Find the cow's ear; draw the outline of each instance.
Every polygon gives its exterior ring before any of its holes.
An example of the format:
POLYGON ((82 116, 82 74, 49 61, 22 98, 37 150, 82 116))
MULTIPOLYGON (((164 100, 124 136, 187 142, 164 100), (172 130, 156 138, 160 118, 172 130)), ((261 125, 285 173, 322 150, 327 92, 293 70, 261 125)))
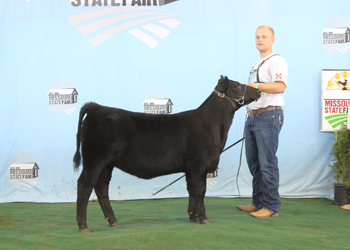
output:
POLYGON ((228 88, 228 78, 221 75, 219 80, 218 83, 217 88, 218 86, 217 90, 221 92, 225 92, 228 88))
POLYGON ((223 83, 224 79, 223 75, 220 75, 220 77, 218 81, 218 85, 221 85, 223 83))
POLYGON ((229 84, 229 79, 227 77, 226 75, 223 81, 223 85, 228 88, 229 84))
POLYGON ((227 76, 223 77, 225 76, 221 75, 218 83, 221 84, 225 84, 226 83, 227 84, 228 83, 228 79, 227 76))

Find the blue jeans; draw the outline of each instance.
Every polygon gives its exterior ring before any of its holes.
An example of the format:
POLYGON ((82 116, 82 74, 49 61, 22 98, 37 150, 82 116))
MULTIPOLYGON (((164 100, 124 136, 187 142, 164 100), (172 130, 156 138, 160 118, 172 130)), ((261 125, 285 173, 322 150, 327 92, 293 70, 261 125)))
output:
POLYGON ((283 110, 279 110, 267 111, 259 114, 253 117, 248 116, 245 127, 245 143, 246 157, 249 169, 253 177, 252 185, 253 187, 253 200, 252 204, 259 209, 264 208, 273 213, 279 213, 279 208, 281 203, 279 199, 280 198, 278 190, 279 188, 279 178, 278 159, 276 155, 278 143, 279 134, 283 124, 284 119, 283 110))

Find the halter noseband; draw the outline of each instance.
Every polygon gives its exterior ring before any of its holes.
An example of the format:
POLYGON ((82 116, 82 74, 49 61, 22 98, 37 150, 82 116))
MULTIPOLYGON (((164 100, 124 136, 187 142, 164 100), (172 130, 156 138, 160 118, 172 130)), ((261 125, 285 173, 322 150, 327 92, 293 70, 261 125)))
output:
POLYGON ((235 102, 239 103, 238 104, 243 106, 244 104, 244 99, 247 87, 247 85, 245 85, 244 93, 243 94, 239 99, 235 99, 228 96, 223 93, 220 92, 215 89, 214 90, 213 92, 215 93, 221 98, 229 100, 234 107, 235 109, 236 107, 236 106, 235 102))

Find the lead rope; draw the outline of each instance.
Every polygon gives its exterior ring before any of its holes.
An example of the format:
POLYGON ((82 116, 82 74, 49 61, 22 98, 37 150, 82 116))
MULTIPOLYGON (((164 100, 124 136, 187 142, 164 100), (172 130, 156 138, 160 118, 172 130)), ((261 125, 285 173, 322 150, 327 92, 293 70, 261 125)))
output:
MULTIPOLYGON (((180 177, 171 183, 161 189, 155 193, 152 194, 152 196, 156 195, 157 194, 163 190, 176 182, 182 178, 186 176, 186 174, 184 174, 184 175, 180 177)), ((245 138, 243 136, 243 138, 239 140, 233 144, 226 148, 220 153, 222 153, 227 150, 239 143, 239 142, 244 141, 245 138)), ((242 148, 241 150, 241 154, 240 158, 242 155, 242 148)), ((238 174, 237 177, 238 179, 238 174)), ((243 143, 242 144, 243 146, 243 143)))
POLYGON ((236 178, 236 182, 237 188, 239 195, 240 200, 242 200, 242 199, 239 188, 238 181, 239 174, 241 166, 242 158, 243 148, 245 137, 246 122, 247 120, 247 113, 246 116, 244 124, 243 138, 241 148, 240 156, 239 165, 236 178))

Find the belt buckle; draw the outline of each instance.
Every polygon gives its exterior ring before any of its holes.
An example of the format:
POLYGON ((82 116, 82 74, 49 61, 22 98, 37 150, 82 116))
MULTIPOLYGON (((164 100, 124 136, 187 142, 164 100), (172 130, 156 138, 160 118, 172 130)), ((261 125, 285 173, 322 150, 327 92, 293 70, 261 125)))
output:
POLYGON ((251 109, 247 109, 247 113, 249 117, 254 117, 253 111, 251 109))

